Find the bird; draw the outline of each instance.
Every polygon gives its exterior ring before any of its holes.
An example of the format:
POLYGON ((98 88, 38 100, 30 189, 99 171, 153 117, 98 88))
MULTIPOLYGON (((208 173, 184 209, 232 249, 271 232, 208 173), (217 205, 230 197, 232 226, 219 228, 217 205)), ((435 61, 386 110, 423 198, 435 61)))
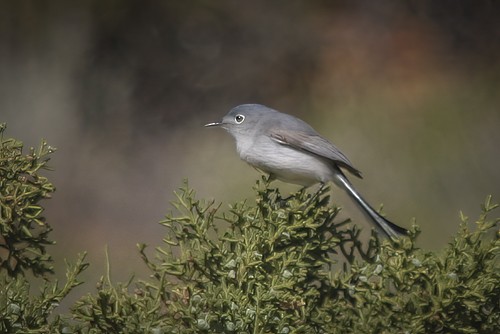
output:
POLYGON ((243 104, 233 108, 218 122, 208 123, 204 127, 222 127, 235 139, 237 151, 241 159, 262 172, 269 174, 270 180, 278 179, 284 182, 308 187, 318 183, 324 184, 331 182, 345 191, 351 197, 361 210, 375 225, 376 229, 393 240, 409 234, 408 230, 393 223, 378 213, 358 192, 346 176, 345 171, 361 179, 363 175, 336 146, 321 135, 308 124, 297 117, 281 112, 260 104, 243 104))

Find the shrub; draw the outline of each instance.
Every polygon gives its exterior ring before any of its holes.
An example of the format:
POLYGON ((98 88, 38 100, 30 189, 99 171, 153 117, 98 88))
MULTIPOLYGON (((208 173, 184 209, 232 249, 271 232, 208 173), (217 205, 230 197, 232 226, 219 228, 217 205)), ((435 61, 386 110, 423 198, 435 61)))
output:
POLYGON ((46 246, 54 243, 48 239, 51 228, 42 216, 43 208, 39 202, 43 199, 50 198, 55 189, 53 185, 43 176, 38 173, 41 169, 45 168, 50 155, 54 150, 43 140, 38 150, 31 148, 29 155, 23 155, 23 143, 12 138, 4 139, 5 124, 0 124, 0 267, 5 270, 10 277, 22 274, 27 270, 37 275, 53 272, 50 264, 51 258, 46 252, 46 246))
POLYGON ((417 248, 415 241, 419 231, 415 225, 410 236, 394 242, 380 239, 375 233, 367 240, 360 238, 359 230, 347 220, 338 220, 339 208, 329 204, 328 187, 322 187, 316 192, 299 191, 285 198, 264 179, 258 181, 255 190, 255 203, 240 202, 226 207, 211 201, 199 200, 186 183, 177 191, 173 209, 161 223, 165 230, 163 244, 155 250, 153 259, 148 255, 146 245, 138 244, 139 252, 151 275, 147 280, 130 279, 127 283, 114 283, 106 273, 98 284, 97 291, 84 296, 74 304, 69 315, 56 313, 56 305, 80 282, 77 277, 88 266, 82 254, 74 264, 68 264, 66 283, 60 288, 45 275, 51 271, 50 258, 46 253, 50 228, 40 215, 42 211, 39 201, 48 197, 54 188, 39 172, 45 165, 50 149, 44 142, 40 149, 23 156, 21 142, 4 138, 2 126, 0 140, 0 186, 2 213, 0 222, 6 257, 2 254, 0 274, 0 332, 15 333, 337 333, 500 333, 500 274, 498 269, 500 244, 499 220, 489 217, 497 207, 488 196, 478 220, 472 225, 463 215, 459 232, 441 252, 430 252, 417 248), (26 270, 47 277, 39 294, 30 293, 30 282, 23 276, 26 270))
POLYGON ((49 318, 59 303, 74 287, 82 283, 76 278, 88 265, 84 262, 85 254, 81 255, 74 265, 68 264, 67 280, 63 287, 59 288, 59 282, 44 281, 39 295, 34 296, 30 290, 31 284, 24 276, 28 273, 38 276, 45 276, 53 272, 51 258, 45 247, 54 243, 48 239, 51 228, 42 215, 43 209, 40 201, 50 198, 55 189, 45 176, 40 175, 40 171, 47 168, 49 157, 54 150, 44 140, 37 150, 30 148, 29 153, 24 156, 22 142, 4 136, 5 124, 0 124, 0 333, 55 333, 57 328, 64 326, 59 316, 49 318))

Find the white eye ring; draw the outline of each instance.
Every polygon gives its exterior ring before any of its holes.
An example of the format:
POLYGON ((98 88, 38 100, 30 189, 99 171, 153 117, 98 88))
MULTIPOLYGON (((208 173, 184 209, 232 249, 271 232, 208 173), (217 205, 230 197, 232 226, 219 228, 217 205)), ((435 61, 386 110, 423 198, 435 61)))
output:
POLYGON ((240 114, 239 114, 235 116, 235 121, 237 124, 241 124, 245 119, 245 116, 240 114))

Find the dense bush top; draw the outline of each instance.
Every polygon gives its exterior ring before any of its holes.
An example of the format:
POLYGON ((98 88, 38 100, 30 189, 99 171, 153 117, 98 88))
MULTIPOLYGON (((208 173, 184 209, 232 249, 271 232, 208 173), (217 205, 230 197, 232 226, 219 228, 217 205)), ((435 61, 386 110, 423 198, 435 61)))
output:
POLYGON ((177 199, 172 205, 172 210, 161 223, 165 229, 165 237, 154 258, 147 257, 144 244, 139 244, 139 253, 150 272, 150 280, 144 281, 133 279, 124 284, 112 282, 105 274, 95 292, 84 296, 74 304, 69 314, 59 314, 57 305, 79 282, 78 275, 88 267, 82 254, 74 264, 67 264, 67 281, 62 285, 47 278, 52 269, 50 256, 45 252, 50 228, 41 215, 43 208, 39 201, 48 197, 55 189, 41 173, 53 149, 43 142, 40 148, 24 155, 22 142, 4 138, 4 124, 0 131, 0 332, 6 333, 500 333, 499 219, 490 218, 496 206, 488 197, 483 207, 483 214, 472 224, 464 217, 456 235, 442 251, 432 252, 419 249, 414 242, 419 230, 414 227, 410 237, 393 242, 379 239, 374 233, 368 240, 361 239, 359 231, 349 220, 341 221, 337 216, 339 209, 329 204, 328 187, 323 187, 314 193, 303 190, 285 198, 264 179, 257 182, 254 203, 238 202, 228 206, 198 199, 186 183, 176 193, 177 199), (30 283, 23 275, 28 272, 46 277, 39 294, 30 293, 30 283))

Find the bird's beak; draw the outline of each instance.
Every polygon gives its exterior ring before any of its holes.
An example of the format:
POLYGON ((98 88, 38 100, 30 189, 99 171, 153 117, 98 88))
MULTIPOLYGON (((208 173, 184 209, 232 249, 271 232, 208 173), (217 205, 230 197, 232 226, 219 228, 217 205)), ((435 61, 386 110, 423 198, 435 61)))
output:
POLYGON ((209 123, 203 126, 207 127, 220 126, 224 123, 220 122, 212 122, 214 123, 209 123))

